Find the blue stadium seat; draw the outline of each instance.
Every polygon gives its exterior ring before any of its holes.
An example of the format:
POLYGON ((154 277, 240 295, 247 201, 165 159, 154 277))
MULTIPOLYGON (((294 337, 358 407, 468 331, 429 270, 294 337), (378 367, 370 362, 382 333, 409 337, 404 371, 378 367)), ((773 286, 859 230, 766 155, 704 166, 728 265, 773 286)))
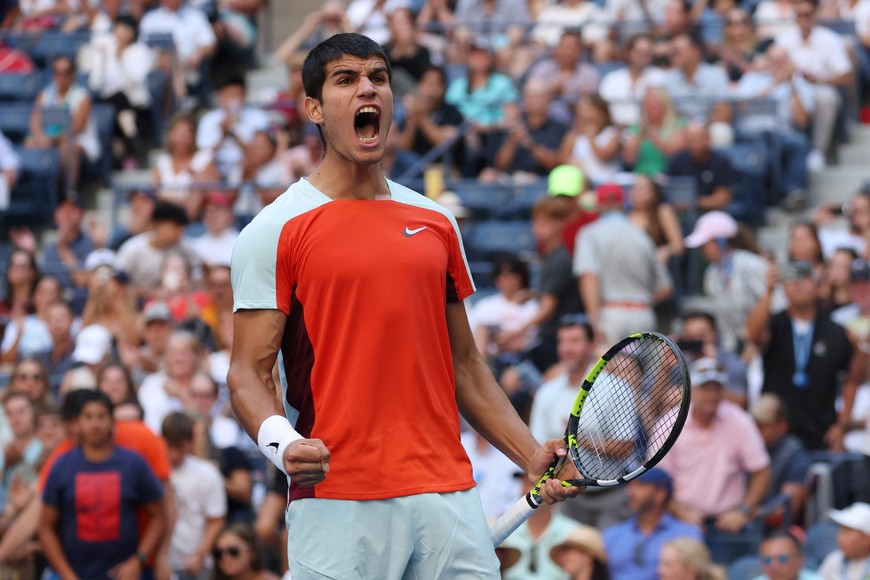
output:
POLYGON ((830 521, 822 521, 811 525, 807 530, 806 541, 804 547, 806 566, 812 569, 816 569, 827 555, 838 548, 837 541, 838 525, 830 521))
POLYGON ((58 181, 60 170, 59 152, 55 149, 18 149, 17 151, 21 158, 21 169, 17 185, 12 189, 9 209, 4 212, 7 220, 11 223, 19 223, 41 224, 51 219, 58 200, 58 181))
POLYGON ((35 44, 29 52, 30 56, 37 62, 47 65, 56 58, 60 56, 66 56, 75 59, 81 46, 90 41, 90 31, 74 32, 45 31, 39 34, 38 39, 35 44))
POLYGON ((5 101, 23 101, 32 102, 36 97, 44 85, 44 75, 40 72, 33 72, 31 73, 8 73, 0 74, 0 100, 5 101))
POLYGON ((511 196, 503 210, 499 212, 500 217, 507 219, 530 219, 532 208, 537 201, 546 195, 547 187, 547 183, 546 179, 541 179, 534 183, 518 186, 514 190, 513 195, 511 196))
POLYGON ((522 257, 528 257, 535 253, 535 242, 531 230, 531 225, 529 221, 517 220, 519 221, 489 221, 477 223, 466 242, 466 250, 472 255, 475 260, 487 260, 501 253, 509 253, 516 254, 522 257))
POLYGON ((751 580, 763 574, 761 563, 759 557, 754 555, 750 555, 739 558, 729 565, 727 572, 728 580, 751 580))
POLYGON ((13 103, 4 103, 0 108, 0 128, 6 137, 15 144, 21 144, 27 135, 29 128, 30 117, 33 106, 30 102, 15 102, 13 103))
POLYGON ((169 52, 173 52, 175 47, 174 40, 171 33, 150 33, 142 36, 141 40, 153 49, 169 52))
POLYGON ((498 217, 507 204, 511 196, 510 186, 498 183, 480 183, 474 180, 464 180, 451 185, 454 191, 471 214, 472 219, 479 220, 486 220, 498 217))

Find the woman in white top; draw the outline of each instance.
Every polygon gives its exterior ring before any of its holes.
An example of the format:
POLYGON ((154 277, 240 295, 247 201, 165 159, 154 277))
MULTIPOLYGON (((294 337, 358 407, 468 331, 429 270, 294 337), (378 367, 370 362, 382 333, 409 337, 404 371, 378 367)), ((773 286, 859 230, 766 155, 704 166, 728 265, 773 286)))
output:
POLYGON ((195 140, 196 130, 196 122, 190 117, 178 117, 171 122, 166 141, 165 152, 159 154, 155 160, 152 181, 159 188, 158 195, 160 199, 178 204, 186 208, 189 218, 194 219, 199 215, 203 192, 202 188, 190 187, 196 184, 216 184, 220 179, 211 151, 197 149, 195 140))
POLYGON ((163 419, 172 412, 182 410, 190 399, 191 393, 191 386, 196 375, 202 369, 204 358, 200 343, 194 335, 186 331, 177 330, 173 332, 169 339, 161 371, 148 375, 143 381, 138 392, 138 396, 144 410, 146 423, 154 432, 159 434, 163 419))
POLYGON ((112 34, 95 35, 89 44, 80 52, 79 59, 82 69, 89 73, 88 84, 99 100, 113 104, 116 111, 114 134, 118 142, 113 148, 113 158, 120 159, 130 156, 133 139, 141 135, 148 126, 150 97, 147 79, 153 68, 154 57, 148 46, 138 41, 138 23, 132 16, 120 15, 115 19, 112 34))
POLYGON ((63 176, 69 175, 69 184, 74 187, 78 182, 81 155, 84 154, 92 163, 100 157, 100 147, 95 124, 91 115, 91 98, 87 89, 75 82, 76 67, 72 59, 66 56, 61 56, 54 59, 52 64, 54 80, 38 96, 30 118, 30 134, 25 142, 25 147, 36 148, 45 148, 58 147, 61 153, 60 160, 63 176), (68 109, 70 116, 69 128, 62 123, 55 123, 50 119, 44 119, 43 108, 58 109, 68 109), (68 132, 72 134, 71 141, 67 136, 68 132))
POLYGON ((758 40, 773 39, 795 26, 795 17, 793 3, 791 0, 762 0, 756 9, 753 17, 756 25, 758 40))
POLYGON ((621 143, 621 133, 612 122, 608 104, 598 94, 581 96, 576 108, 575 122, 571 130, 564 138, 561 150, 562 163, 570 164, 580 167, 590 181, 597 184, 612 181, 620 169, 617 159, 621 143))

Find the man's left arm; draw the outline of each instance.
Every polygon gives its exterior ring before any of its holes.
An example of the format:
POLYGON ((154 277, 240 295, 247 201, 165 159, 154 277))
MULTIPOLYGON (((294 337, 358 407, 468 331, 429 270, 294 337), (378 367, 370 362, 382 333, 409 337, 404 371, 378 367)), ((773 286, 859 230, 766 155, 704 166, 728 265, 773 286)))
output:
POLYGON ((747 490, 742 503, 738 508, 725 512, 717 518, 716 527, 722 531, 734 533, 740 531, 751 519, 760 506, 763 499, 771 483, 771 472, 769 466, 752 472, 748 475, 747 490))
MULTIPOLYGON (((460 301, 446 304, 446 317, 454 363, 457 402, 461 413, 474 429, 528 473, 530 479, 537 479, 544 473, 555 455, 564 456, 566 452, 564 442, 557 440, 549 440, 542 446, 536 441, 526 425, 518 415, 477 350, 469 325, 464 304, 460 301)), ((549 504, 578 494, 577 488, 564 488, 558 479, 550 479, 541 487, 541 495, 549 504)), ((567 461, 564 468, 571 477, 575 477, 576 470, 571 462, 567 461)))

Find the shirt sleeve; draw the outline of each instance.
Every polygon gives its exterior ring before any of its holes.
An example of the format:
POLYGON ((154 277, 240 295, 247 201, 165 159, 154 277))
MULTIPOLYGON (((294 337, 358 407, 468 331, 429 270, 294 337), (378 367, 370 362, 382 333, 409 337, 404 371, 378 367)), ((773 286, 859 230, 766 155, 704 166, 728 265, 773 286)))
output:
POLYGON ((241 233, 234 247, 232 257, 231 273, 234 296, 234 311, 246 309, 258 310, 269 309, 278 309, 289 315, 291 291, 296 282, 292 277, 292 269, 287 264, 288 258, 282 258, 283 265, 280 274, 282 282, 280 290, 278 286, 279 272, 279 245, 283 225, 267 219, 254 220, 241 233))
POLYGON ((55 508, 60 508, 63 502, 62 491, 69 484, 64 481, 64 475, 68 472, 64 467, 65 461, 57 460, 50 470, 44 484, 42 495, 42 502, 55 508))
POLYGON ((573 268, 573 273, 578 277, 588 273, 597 274, 600 270, 600 266, 599 261, 595 253, 594 240, 590 239, 588 229, 584 228, 578 234, 576 244, 577 251, 574 259, 573 268))
POLYGON ((141 456, 133 455, 134 460, 135 472, 136 490, 137 498, 141 503, 146 504, 159 500, 164 494, 164 488, 154 472, 141 456))
POLYGON ((227 499, 224 485, 224 481, 218 470, 209 464, 207 464, 210 468, 210 474, 203 486, 203 493, 204 513, 208 519, 218 518, 226 516, 227 510, 227 499))
POLYGON ((742 443, 737 448, 740 462, 743 468, 749 473, 753 473, 769 466, 770 460, 760 433, 750 417, 742 411, 736 411, 741 413, 740 420, 745 424, 740 430, 742 434, 742 443))

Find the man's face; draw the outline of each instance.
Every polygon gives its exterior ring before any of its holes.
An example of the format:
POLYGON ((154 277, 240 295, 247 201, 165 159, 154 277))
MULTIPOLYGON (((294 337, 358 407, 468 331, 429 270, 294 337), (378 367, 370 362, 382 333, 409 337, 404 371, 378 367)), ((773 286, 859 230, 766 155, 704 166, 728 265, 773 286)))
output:
POLYGON ((716 382, 709 382, 701 385, 693 386, 691 394, 691 403, 693 414, 703 419, 710 419, 715 415, 723 398, 724 391, 724 387, 720 384, 716 382))
POLYGON ((308 96, 305 101, 309 119, 321 126, 327 144, 327 148, 343 159, 359 165, 369 165, 379 163, 383 157, 393 116, 393 96, 386 65, 382 59, 375 57, 363 58, 344 56, 327 64, 320 102, 308 96))
POLYGON ((216 268, 208 274, 208 288, 213 300, 217 303, 224 303, 232 299, 232 294, 231 279, 229 270, 225 268, 216 268))
POLYGON ((68 231, 72 230, 79 231, 83 214, 82 209, 72 202, 64 202, 55 209, 55 221, 59 230, 64 231, 68 231))
POLYGON ((864 533, 855 529, 840 526, 837 538, 838 545, 846 559, 862 559, 870 556, 870 535, 864 533))
POLYGON ((636 480, 630 484, 627 488, 628 506, 636 513, 640 513, 648 511, 658 506, 662 503, 659 498, 661 489, 656 485, 636 480))
POLYGON ((105 445, 111 441, 113 436, 113 419, 107 407, 102 403, 92 401, 84 405, 78 417, 78 432, 81 444, 88 446, 101 446, 105 445))
POLYGON ((710 153, 709 137, 705 126, 699 123, 693 123, 686 128, 686 142, 687 148, 693 158, 700 159, 704 158, 710 153))
POLYGON ((33 433, 35 419, 33 405, 27 398, 20 396, 15 396, 8 400, 5 405, 5 410, 10 427, 16 437, 25 437, 33 433))
POLYGON ((70 338, 70 332, 73 321, 72 315, 66 306, 58 304, 53 304, 47 311, 47 323, 51 336, 56 343, 70 338))
POLYGON ((690 341, 700 341, 706 344, 715 344, 716 340, 716 333, 707 320, 700 318, 690 318, 684 322, 682 334, 682 339, 690 341))
POLYGON ((232 209, 224 205, 214 203, 210 203, 205 206, 203 213, 202 220, 208 231, 213 235, 218 235, 224 232, 232 225, 234 218, 232 209))
POLYGON ((578 38, 572 35, 563 35, 554 49, 553 54, 553 58, 557 64, 564 66, 575 66, 579 62, 583 52, 582 44, 578 38))
POLYGON ((184 227, 173 222, 167 221, 162 221, 154 223, 153 234, 153 241, 159 246, 164 248, 173 246, 178 244, 184 232, 184 227))
POLYGON ((653 47, 651 41, 645 38, 641 38, 636 41, 629 54, 629 64, 634 67, 639 68, 646 68, 652 63, 653 55, 653 47))
POLYGON ((801 1, 796 4, 794 9, 796 22, 802 33, 807 34, 811 31, 815 24, 816 9, 811 2, 801 1))
POLYGON ((759 554, 764 572, 770 580, 797 580, 804 561, 802 556, 795 547, 793 542, 786 538, 773 538, 762 543, 759 554))
POLYGON ((143 334, 144 341, 149 348, 159 354, 165 352, 169 337, 173 329, 171 324, 167 321, 163 320, 154 320, 146 323, 143 334))
POLYGON ((559 360, 566 366, 569 371, 584 371, 587 364, 590 351, 592 345, 589 340, 584 327, 576 325, 562 327, 558 330, 557 339, 557 348, 559 360))
POLYGON ((816 285, 812 277, 805 277, 798 280, 783 282, 782 286, 789 304, 794 307, 805 307, 815 302, 816 298, 816 285))
POLYGON ((440 104, 443 100, 446 88, 443 82, 442 76, 439 72, 432 70, 428 70, 421 78, 417 86, 417 91, 419 96, 431 104, 436 105, 440 104))
POLYGON ((224 87, 219 91, 218 98, 218 102, 224 110, 236 113, 244 105, 246 96, 244 87, 239 85, 229 85, 224 87))

